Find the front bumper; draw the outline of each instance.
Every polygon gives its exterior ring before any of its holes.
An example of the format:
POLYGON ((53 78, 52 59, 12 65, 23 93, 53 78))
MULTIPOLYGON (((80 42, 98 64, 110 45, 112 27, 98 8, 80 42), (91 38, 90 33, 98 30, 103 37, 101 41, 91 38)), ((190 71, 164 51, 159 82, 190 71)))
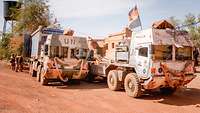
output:
POLYGON ((62 69, 58 70, 60 71, 59 73, 57 69, 48 69, 47 73, 45 75, 46 78, 51 79, 59 79, 59 74, 61 71, 61 76, 64 78, 68 77, 66 78, 71 79, 83 79, 87 76, 88 70, 83 70, 79 71, 81 70, 69 69, 62 69))
POLYGON ((183 76, 185 77, 177 76, 171 76, 168 78, 167 78, 164 76, 156 76, 152 77, 151 81, 144 86, 145 89, 154 89, 162 87, 172 87, 176 88, 181 87, 188 84, 189 83, 197 76, 193 74, 189 74, 187 75, 183 76))

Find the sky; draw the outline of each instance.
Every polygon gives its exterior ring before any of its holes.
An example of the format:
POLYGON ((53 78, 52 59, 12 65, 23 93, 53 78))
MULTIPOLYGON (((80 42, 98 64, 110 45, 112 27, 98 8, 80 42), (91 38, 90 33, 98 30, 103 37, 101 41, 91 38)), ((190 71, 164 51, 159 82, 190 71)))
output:
MULTIPOLYGON (((162 19, 167 19, 172 16, 178 19, 183 20, 188 13, 192 13, 196 15, 200 14, 200 10, 199 3, 200 5, 200 0, 49 0, 50 10, 53 14, 54 18, 56 18, 63 28, 69 28, 74 29, 76 34, 78 35, 98 37, 99 38, 104 37, 112 33, 123 31, 121 30, 128 25, 128 12, 137 4, 141 20, 142 26, 144 29, 150 27, 154 21, 162 19)), ((0 0, 0 29, 2 32, 3 24, 3 0, 0 0)))

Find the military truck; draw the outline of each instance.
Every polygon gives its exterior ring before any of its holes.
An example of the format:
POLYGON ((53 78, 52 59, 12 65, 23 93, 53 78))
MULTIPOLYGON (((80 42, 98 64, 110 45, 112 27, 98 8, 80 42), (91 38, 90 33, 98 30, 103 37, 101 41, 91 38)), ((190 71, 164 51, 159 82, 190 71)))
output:
POLYGON ((37 33, 32 36, 32 42, 30 66, 30 73, 33 77, 37 77, 37 79, 42 85, 46 85, 51 82, 55 81, 59 81, 66 82, 71 79, 84 79, 87 73, 87 63, 85 60, 87 53, 88 49, 87 40, 85 37, 81 37, 73 36, 63 35, 63 31, 59 30, 46 30, 45 33, 42 29, 37 31, 35 32, 37 33))
POLYGON ((150 28, 145 30, 134 32, 132 37, 130 46, 125 45, 121 44, 116 47, 115 53, 115 57, 116 57, 114 61, 99 61, 99 63, 93 63, 91 66, 91 73, 107 78, 107 83, 109 88, 114 91, 119 90, 124 88, 127 94, 132 97, 140 97, 144 91, 158 89, 165 94, 172 94, 179 88, 186 85, 196 77, 194 74, 195 70, 194 71, 193 50, 193 44, 187 32, 178 30, 170 29, 160 29, 150 28))
POLYGON ((26 56, 29 60, 28 59, 29 63, 29 74, 34 77, 36 77, 37 73, 37 68, 39 64, 38 62, 38 58, 39 60, 41 56, 41 51, 43 46, 47 39, 47 36, 53 34, 62 35, 64 32, 64 30, 62 30, 54 28, 48 28, 40 26, 39 26, 37 30, 32 33, 31 35, 27 34, 24 37, 24 56, 26 56))
POLYGON ((87 68, 87 63, 85 59, 87 55, 88 47, 87 43, 87 39, 83 37, 70 36, 62 35, 49 35, 42 49, 41 56, 39 60, 39 64, 37 67, 37 80, 41 82, 43 85, 47 85, 49 82, 57 80, 62 80, 60 81, 66 82, 70 79, 83 79, 86 77, 88 69, 87 68))

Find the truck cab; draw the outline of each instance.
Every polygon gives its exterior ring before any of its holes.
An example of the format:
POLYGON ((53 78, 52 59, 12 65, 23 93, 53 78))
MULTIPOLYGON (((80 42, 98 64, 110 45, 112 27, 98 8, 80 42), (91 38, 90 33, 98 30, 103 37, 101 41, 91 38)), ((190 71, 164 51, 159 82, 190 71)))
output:
POLYGON ((180 88, 186 85, 196 77, 195 74, 193 56, 193 49, 194 47, 192 42, 190 39, 189 34, 185 31, 176 30, 172 29, 159 29, 152 28, 144 30, 137 32, 133 32, 133 37, 132 37, 130 46, 119 46, 116 50, 116 57, 114 63, 109 63, 104 72, 107 78, 107 82, 108 86, 111 90, 118 90, 124 87, 126 92, 129 96, 136 97, 141 96, 143 90, 149 90, 160 89, 161 92, 166 92, 171 94, 178 88, 180 88))
MULTIPOLYGON (((130 61, 130 65, 134 65, 137 74, 142 78, 147 79, 152 78, 155 76, 164 76, 164 71, 184 72, 193 75, 194 73, 193 66, 194 68, 193 55, 193 44, 187 32, 183 31, 179 31, 168 29, 150 29, 145 31, 141 33, 136 34, 132 41, 130 48, 131 48, 130 61), (192 69, 186 71, 185 68, 190 68, 192 69), (162 68, 164 64, 167 69, 162 68), (189 65, 189 67, 186 66, 189 65)), ((152 86, 152 89, 156 87, 158 86, 152 86)))

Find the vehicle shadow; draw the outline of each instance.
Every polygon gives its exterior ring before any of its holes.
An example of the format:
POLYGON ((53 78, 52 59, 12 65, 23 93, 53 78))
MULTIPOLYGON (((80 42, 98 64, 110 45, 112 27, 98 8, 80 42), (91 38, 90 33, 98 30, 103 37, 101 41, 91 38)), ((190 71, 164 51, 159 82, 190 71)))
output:
POLYGON ((98 89, 100 89, 107 88, 107 84, 103 81, 96 81, 91 83, 84 81, 71 81, 66 83, 58 82, 52 83, 47 86, 50 86, 55 87, 59 89, 71 89, 78 90, 76 89, 83 90, 98 89))
POLYGON ((148 100, 153 100, 153 102, 158 103, 171 105, 180 106, 195 105, 199 105, 200 103, 200 89, 194 88, 186 88, 188 89, 184 89, 184 91, 178 91, 172 95, 168 96, 164 95, 159 92, 155 92, 147 94, 142 96, 141 99, 148 100))

